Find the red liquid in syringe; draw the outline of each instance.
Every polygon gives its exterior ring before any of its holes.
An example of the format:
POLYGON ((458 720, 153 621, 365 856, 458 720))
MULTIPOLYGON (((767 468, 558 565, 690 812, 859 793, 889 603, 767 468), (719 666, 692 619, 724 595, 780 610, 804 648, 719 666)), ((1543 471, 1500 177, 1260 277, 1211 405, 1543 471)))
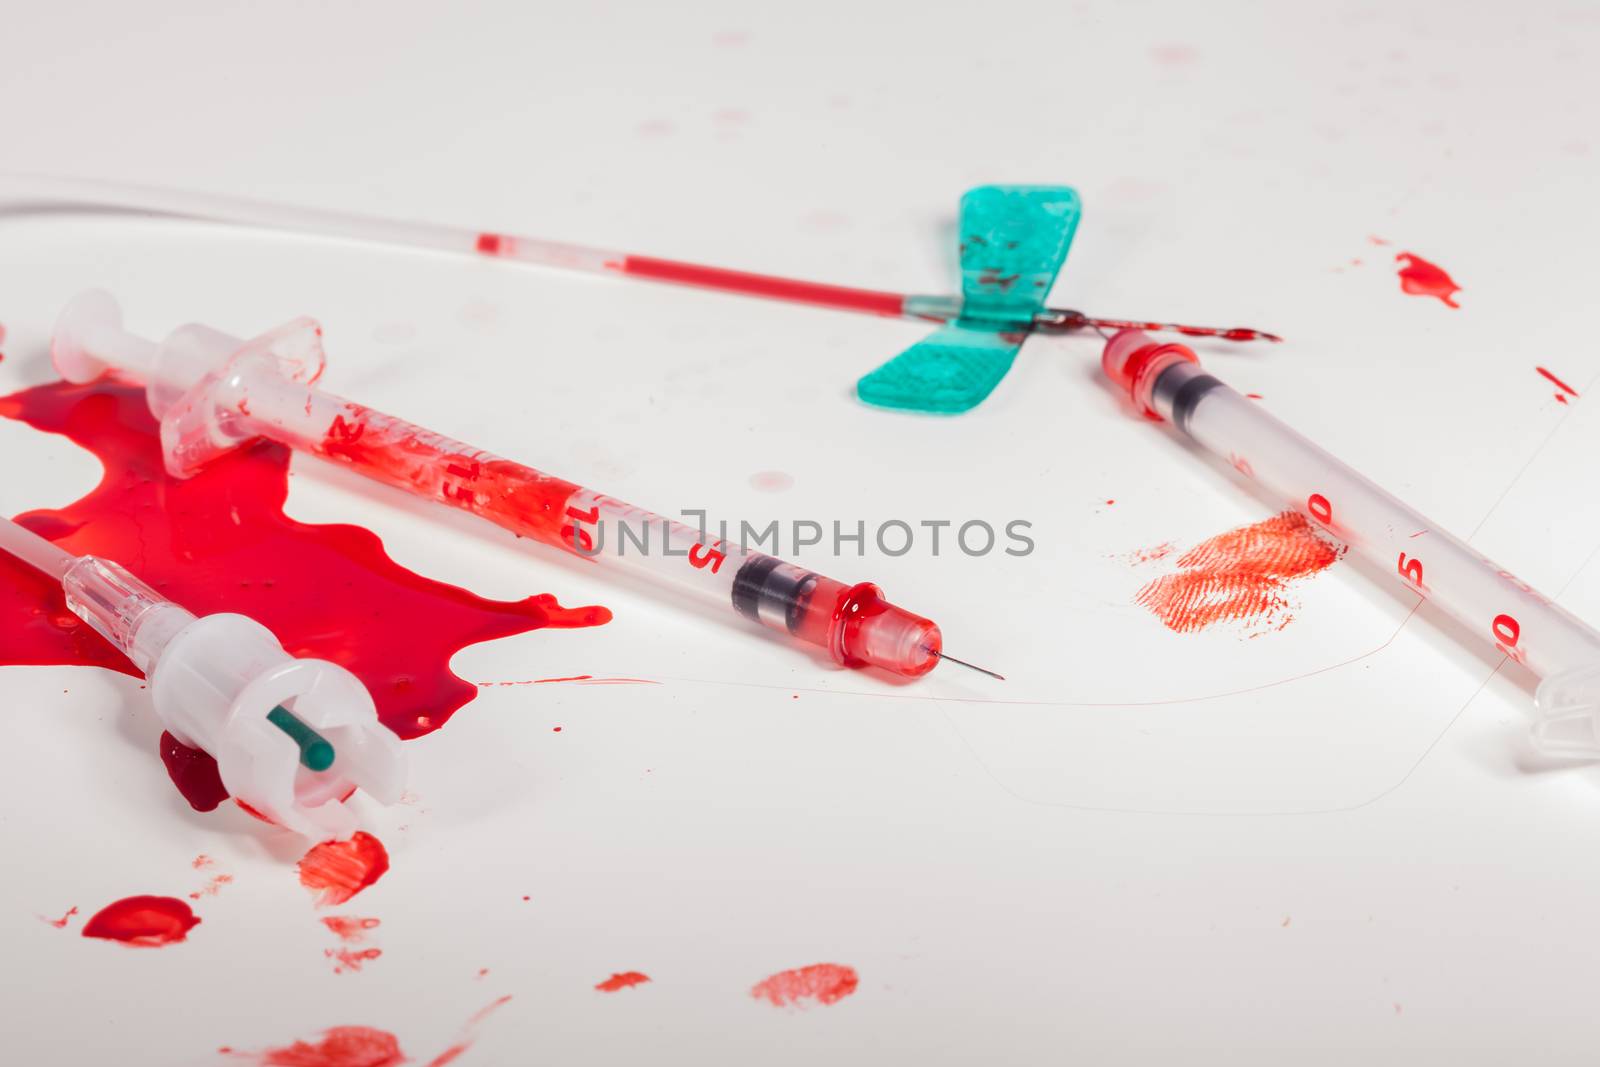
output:
POLYGON ((942 658, 992 673, 943 653, 940 629, 931 621, 890 604, 872 583, 849 585, 672 520, 314 388, 325 362, 320 328, 314 320, 298 319, 247 342, 198 323, 182 327, 157 344, 122 330, 120 309, 110 295, 93 290, 76 298, 60 315, 52 344, 52 360, 66 379, 86 382, 111 369, 144 385, 151 412, 160 420, 164 464, 173 475, 186 478, 226 452, 263 437, 344 465, 376 480, 478 515, 510 531, 605 565, 620 566, 723 605, 752 621, 824 648, 837 663, 852 667, 874 666, 912 678, 926 673, 942 658))
POLYGON ((250 424, 240 431, 271 437, 352 468, 368 477, 476 514, 512 532, 606 565, 623 565, 725 605, 749 619, 826 649, 835 661, 850 667, 875 666, 913 678, 929 672, 942 656, 942 637, 935 623, 890 604, 871 582, 850 586, 778 558, 753 551, 576 484, 483 451, 387 414, 276 377, 237 375, 232 382, 237 394, 229 408, 250 424))

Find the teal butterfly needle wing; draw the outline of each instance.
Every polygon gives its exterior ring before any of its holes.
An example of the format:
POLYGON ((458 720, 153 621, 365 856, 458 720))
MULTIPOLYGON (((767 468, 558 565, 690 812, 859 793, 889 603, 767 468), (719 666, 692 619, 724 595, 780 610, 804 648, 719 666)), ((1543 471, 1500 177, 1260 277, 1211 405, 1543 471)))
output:
POLYGON ((860 379, 856 389, 861 400, 874 406, 955 415, 971 409, 989 395, 1009 371, 1064 262, 1082 212, 1077 191, 1065 186, 984 186, 969 191, 962 199, 960 216, 963 305, 961 317, 860 379))

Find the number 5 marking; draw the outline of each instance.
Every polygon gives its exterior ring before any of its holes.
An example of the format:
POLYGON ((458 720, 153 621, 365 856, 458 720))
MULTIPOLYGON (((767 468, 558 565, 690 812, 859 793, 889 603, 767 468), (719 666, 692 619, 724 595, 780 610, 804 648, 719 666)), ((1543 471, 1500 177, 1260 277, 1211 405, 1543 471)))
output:
POLYGON ((1400 576, 1420 591, 1425 591, 1423 580, 1423 564, 1418 558, 1409 558, 1402 551, 1399 555, 1397 568, 1400 576))

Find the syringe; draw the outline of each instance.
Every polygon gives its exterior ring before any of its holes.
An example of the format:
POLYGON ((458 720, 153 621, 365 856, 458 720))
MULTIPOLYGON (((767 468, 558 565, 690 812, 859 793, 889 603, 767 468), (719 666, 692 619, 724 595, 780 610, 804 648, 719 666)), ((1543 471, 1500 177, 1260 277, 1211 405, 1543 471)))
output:
POLYGON ((1101 357, 1104 372, 1148 417, 1170 421, 1177 429, 1306 515, 1310 520, 1396 578, 1409 590, 1433 601, 1474 634, 1543 679, 1536 692, 1537 720, 1532 729, 1534 744, 1546 754, 1582 757, 1600 756, 1600 634, 1325 451, 1201 368, 1194 351, 1180 344, 1163 344, 1133 329, 1111 336, 1101 357))
POLYGON ((652 580, 669 582, 728 607, 746 618, 826 649, 835 661, 849 667, 875 666, 910 678, 925 674, 942 658, 1000 677, 943 653, 941 631, 932 621, 890 604, 873 583, 846 584, 558 478, 314 388, 325 361, 319 325, 304 317, 248 342, 202 325, 187 325, 156 344, 122 330, 120 309, 107 293, 93 291, 80 295, 60 314, 51 348, 56 368, 69 381, 86 383, 109 369, 144 385, 151 411, 159 421, 165 466, 174 476, 187 477, 216 456, 262 436, 345 465, 373 479, 476 514, 510 531, 594 560, 630 567, 652 580))
POLYGON ((226 612, 198 617, 162 596, 112 560, 71 554, 15 522, 0 517, 0 549, 61 582, 67 606, 121 652, 147 677, 156 713, 172 737, 215 758, 222 781, 232 795, 276 824, 317 839, 344 838, 356 829, 356 816, 341 802, 358 787, 385 805, 398 800, 404 784, 405 760, 397 737, 379 723, 371 696, 356 676, 331 662, 290 656, 267 628, 245 616, 226 612))
MULTIPOLYGON (((562 270, 657 281, 816 306, 932 322, 951 322, 963 317, 963 298, 953 295, 919 295, 800 280, 531 237, 268 202, 236 196, 60 176, 0 173, 0 191, 49 203, 158 214, 444 252, 480 256, 562 270)), ((1059 335, 1089 328, 1160 330, 1236 341, 1281 340, 1271 333, 1243 327, 1226 328, 1093 317, 1072 309, 1041 309, 1022 322, 1004 323, 1007 328, 1059 335)), ((993 309, 985 306, 978 318, 993 319, 993 309)))

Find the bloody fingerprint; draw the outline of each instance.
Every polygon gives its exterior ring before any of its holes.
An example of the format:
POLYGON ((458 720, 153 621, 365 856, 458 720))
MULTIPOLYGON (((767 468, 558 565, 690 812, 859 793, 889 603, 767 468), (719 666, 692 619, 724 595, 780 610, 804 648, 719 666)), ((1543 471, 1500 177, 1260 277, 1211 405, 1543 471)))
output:
POLYGON ((1292 620, 1291 603, 1287 595, 1288 584, 1326 569, 1344 551, 1321 537, 1300 512, 1287 511, 1268 520, 1223 533, 1198 544, 1177 559, 1178 571, 1152 580, 1140 589, 1134 600, 1154 613, 1169 629, 1181 633, 1195 632, 1223 622, 1237 621, 1280 629, 1292 620))
POLYGON ((757 999, 764 999, 776 1006, 794 1005, 810 999, 825 1005, 831 1005, 854 993, 858 986, 858 973, 849 966, 827 963, 822 963, 777 973, 756 984, 751 990, 751 996, 757 999))

